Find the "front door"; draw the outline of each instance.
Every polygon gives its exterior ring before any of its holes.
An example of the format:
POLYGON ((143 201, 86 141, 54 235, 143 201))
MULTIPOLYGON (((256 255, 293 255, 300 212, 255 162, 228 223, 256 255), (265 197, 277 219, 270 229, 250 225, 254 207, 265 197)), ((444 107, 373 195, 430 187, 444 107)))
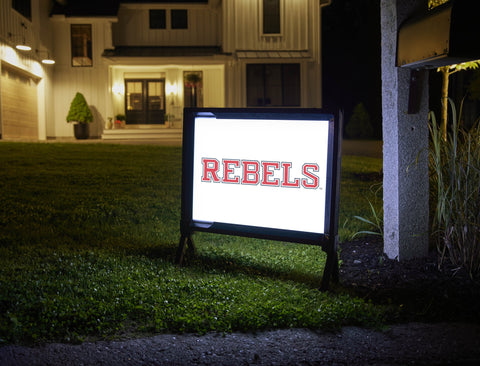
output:
POLYGON ((165 79, 125 79, 125 95, 126 117, 126 124, 165 124, 165 79))

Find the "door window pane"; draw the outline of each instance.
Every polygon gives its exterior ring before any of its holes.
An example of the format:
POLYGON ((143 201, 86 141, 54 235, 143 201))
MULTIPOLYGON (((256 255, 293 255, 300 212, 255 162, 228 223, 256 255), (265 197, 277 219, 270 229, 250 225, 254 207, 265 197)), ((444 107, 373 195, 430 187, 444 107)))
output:
POLYGON ((164 92, 165 88, 164 87, 164 83, 159 81, 148 81, 148 106, 149 110, 161 110, 165 109, 164 107, 165 97, 164 92))
POLYGON ((247 64, 247 106, 264 106, 264 64, 247 64))
POLYGON ((85 25, 71 24, 71 44, 72 66, 78 67, 87 66, 93 66, 92 55, 92 28, 90 24, 85 25))
POLYGON ((283 70, 282 74, 283 82, 283 106, 300 106, 300 95, 301 91, 300 86, 300 64, 283 64, 282 66, 283 70))
POLYGON ((142 84, 141 80, 136 82, 126 82, 126 106, 128 111, 137 110, 143 110, 143 95, 142 84))

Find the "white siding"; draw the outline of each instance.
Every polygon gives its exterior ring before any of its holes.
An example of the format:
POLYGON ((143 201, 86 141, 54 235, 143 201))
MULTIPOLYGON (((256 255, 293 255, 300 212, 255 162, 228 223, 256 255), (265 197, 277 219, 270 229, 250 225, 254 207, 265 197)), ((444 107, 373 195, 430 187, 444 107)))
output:
POLYGON ((53 113, 51 76, 54 68, 48 65, 43 65, 39 61, 48 54, 52 55, 52 49, 53 45, 51 28, 48 16, 51 4, 50 0, 36 0, 31 2, 31 19, 26 18, 12 8, 12 4, 11 0, 0 0, 0 59, 2 63, 11 65, 32 75, 38 80, 37 89, 38 133, 40 139, 45 139, 47 135, 47 130, 53 125, 53 113), (30 51, 17 51, 14 46, 23 39, 33 49, 30 51))
POLYGON ((56 47, 55 57, 57 62, 55 66, 54 85, 55 131, 55 137, 73 137, 73 126, 65 121, 72 100, 77 92, 81 92, 85 96, 94 116, 94 120, 90 127, 90 137, 97 137, 101 135, 107 119, 107 97, 111 98, 108 86, 108 67, 101 56, 106 46, 106 39, 105 34, 108 29, 109 20, 83 19, 54 20, 54 39, 56 47), (92 49, 93 67, 71 67, 71 51, 70 30, 71 24, 92 24, 92 49))
MULTIPOLYGON (((188 8, 188 29, 171 29, 170 24, 169 15, 172 7, 163 7, 167 13, 166 15, 167 25, 166 29, 149 29, 149 8, 142 6, 135 8, 125 6, 121 6, 118 15, 119 22, 113 25, 113 37, 115 46, 215 46, 220 45, 220 38, 221 30, 219 26, 220 22, 219 18, 221 14, 219 10, 206 6, 192 6, 188 8)), ((186 7, 180 4, 173 9, 181 9, 186 7)), ((159 5, 152 5, 152 8, 159 9, 159 5)))
POLYGON ((233 52, 237 50, 308 50, 312 44, 312 35, 309 31, 310 24, 319 24, 319 12, 318 1, 308 0, 283 0, 282 33, 280 36, 275 35, 269 36, 262 35, 260 13, 261 15, 261 1, 257 0, 244 0, 240 1, 232 0, 226 0, 223 2, 225 18, 223 23, 225 36, 224 43, 224 50, 227 52, 233 52))

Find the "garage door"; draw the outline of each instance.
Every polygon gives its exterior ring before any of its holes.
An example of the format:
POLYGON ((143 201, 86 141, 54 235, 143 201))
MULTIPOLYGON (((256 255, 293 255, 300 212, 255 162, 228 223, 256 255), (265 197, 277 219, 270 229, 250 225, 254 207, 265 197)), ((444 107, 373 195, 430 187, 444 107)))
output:
POLYGON ((2 64, 0 92, 1 114, 1 133, 2 139, 17 139, 38 140, 37 94, 37 86, 35 81, 27 74, 9 67, 2 64))

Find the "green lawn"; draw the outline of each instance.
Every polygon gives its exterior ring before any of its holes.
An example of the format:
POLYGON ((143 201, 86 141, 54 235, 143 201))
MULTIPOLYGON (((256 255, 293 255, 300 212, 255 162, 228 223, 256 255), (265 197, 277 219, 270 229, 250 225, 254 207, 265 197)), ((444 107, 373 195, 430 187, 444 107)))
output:
MULTIPOLYGON (((0 151, 0 342, 65 341, 140 335, 158 332, 205 332, 213 330, 223 332, 293 327, 332 328, 346 324, 377 325, 384 321, 385 309, 341 293, 335 295, 318 292, 325 258, 319 247, 199 233, 194 236, 198 252, 196 258, 188 258, 186 267, 179 268, 173 262, 179 238, 181 158, 181 148, 143 145, 10 143, 1 142, 0 151)), ((380 206, 381 196, 376 199, 369 187, 380 182, 381 159, 344 156, 343 160, 341 194, 340 231, 341 240, 346 240, 355 232, 365 228, 353 216, 371 217, 369 200, 380 206)))

